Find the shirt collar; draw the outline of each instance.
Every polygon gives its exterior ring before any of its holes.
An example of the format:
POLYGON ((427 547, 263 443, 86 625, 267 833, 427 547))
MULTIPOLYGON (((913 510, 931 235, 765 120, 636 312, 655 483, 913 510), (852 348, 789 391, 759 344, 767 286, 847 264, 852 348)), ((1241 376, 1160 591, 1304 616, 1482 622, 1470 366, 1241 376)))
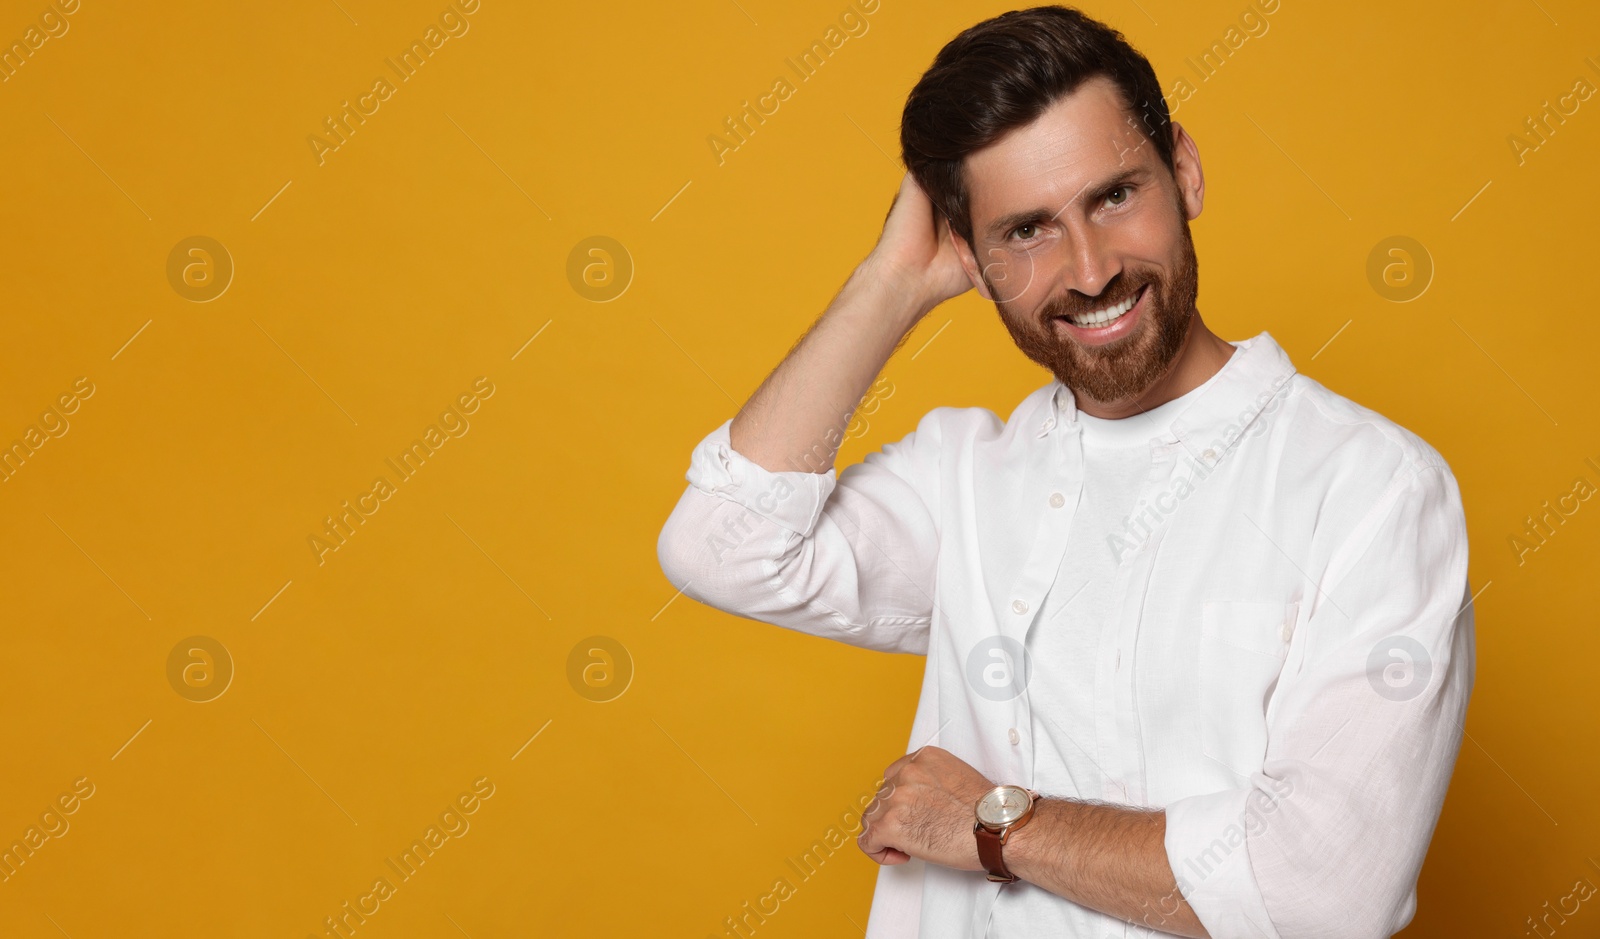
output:
MULTIPOLYGON (((1237 350, 1195 401, 1174 417, 1166 436, 1182 444, 1192 457, 1208 466, 1215 465, 1266 406, 1287 384, 1296 371, 1285 352, 1267 331, 1254 337, 1231 343, 1237 350)), ((1054 383, 1051 394, 1051 417, 1045 422, 1044 431, 1065 427, 1077 421, 1078 411, 1073 391, 1058 380, 1054 383)))

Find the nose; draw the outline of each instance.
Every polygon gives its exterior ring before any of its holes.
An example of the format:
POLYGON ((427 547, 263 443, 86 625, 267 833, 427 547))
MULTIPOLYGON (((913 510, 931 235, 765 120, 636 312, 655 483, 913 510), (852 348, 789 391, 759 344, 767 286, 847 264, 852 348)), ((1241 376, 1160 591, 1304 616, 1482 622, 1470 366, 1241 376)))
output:
POLYGON ((1069 287, 1090 298, 1100 297, 1108 283, 1124 270, 1120 254, 1113 244, 1109 234, 1080 219, 1075 224, 1069 223, 1067 235, 1069 244, 1062 276, 1065 282, 1063 286, 1069 287))

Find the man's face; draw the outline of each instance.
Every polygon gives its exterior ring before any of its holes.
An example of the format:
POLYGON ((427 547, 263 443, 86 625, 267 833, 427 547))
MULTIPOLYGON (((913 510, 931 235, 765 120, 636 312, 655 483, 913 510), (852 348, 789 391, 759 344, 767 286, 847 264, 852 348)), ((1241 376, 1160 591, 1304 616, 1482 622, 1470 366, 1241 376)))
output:
POLYGON ((1113 83, 1097 76, 1051 106, 1038 119, 968 157, 964 165, 975 252, 969 256, 1018 347, 1074 391, 1106 404, 1139 395, 1164 375, 1183 346, 1197 298, 1197 261, 1180 190, 1150 141, 1124 112, 1113 83), (1125 310, 1119 305, 1132 298, 1137 304, 1125 310))

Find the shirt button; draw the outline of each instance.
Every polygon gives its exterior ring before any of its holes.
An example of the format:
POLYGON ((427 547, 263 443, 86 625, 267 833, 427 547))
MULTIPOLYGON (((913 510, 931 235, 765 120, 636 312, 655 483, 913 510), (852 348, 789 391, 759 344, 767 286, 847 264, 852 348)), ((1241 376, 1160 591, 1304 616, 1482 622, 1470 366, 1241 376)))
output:
POLYGON ((1294 629, 1294 623, 1292 622, 1286 622, 1282 627, 1280 635, 1284 642, 1290 642, 1294 629))
POLYGON ((1202 457, 1207 462, 1213 461, 1216 457, 1216 452, 1212 449, 1208 449, 1203 452, 1202 457))
POLYGON ((1009 742, 1013 745, 1019 745, 1020 741, 1020 735, 1016 728, 1010 728, 1008 731, 1008 736, 1009 742))
POLYGON ((1013 600, 1012 607, 1013 611, 1018 614, 1025 614, 1028 610, 1028 604, 1024 601, 1020 599, 1013 600))
POLYGON ((1064 506, 1065 500, 1064 495, 1058 492, 1056 493, 1052 493, 1049 499, 1050 506, 1054 508, 1060 508, 1064 506))

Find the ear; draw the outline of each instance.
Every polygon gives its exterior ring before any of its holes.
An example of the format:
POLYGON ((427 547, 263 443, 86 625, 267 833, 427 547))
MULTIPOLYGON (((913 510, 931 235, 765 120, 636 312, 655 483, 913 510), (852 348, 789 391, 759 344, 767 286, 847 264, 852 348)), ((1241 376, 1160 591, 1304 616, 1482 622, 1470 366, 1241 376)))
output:
POLYGON ((1172 122, 1173 141, 1174 177, 1187 218, 1192 221, 1202 213, 1205 188, 1204 177, 1196 142, 1179 123, 1172 122))
POLYGON ((946 220, 941 217, 941 223, 945 233, 957 254, 962 266, 974 288, 984 299, 993 302, 994 298, 991 294, 981 275, 981 266, 966 241, 956 233, 946 220))

